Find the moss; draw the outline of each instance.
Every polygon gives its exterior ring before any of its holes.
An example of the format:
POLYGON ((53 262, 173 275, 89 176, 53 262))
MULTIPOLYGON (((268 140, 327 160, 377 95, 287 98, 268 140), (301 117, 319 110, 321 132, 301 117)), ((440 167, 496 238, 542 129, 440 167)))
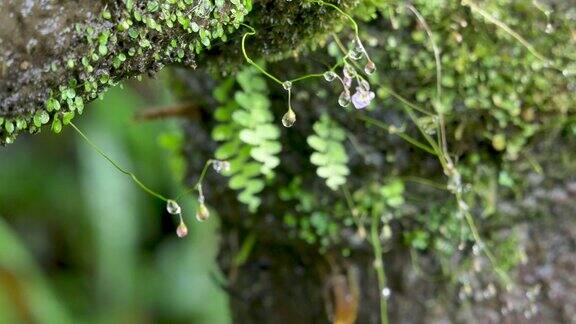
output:
MULTIPOLYGON (((26 81, 14 71, 19 68, 15 63, 7 67, 10 77, 3 81, 7 92, 0 101, 0 114, 4 120, 0 132, 0 144, 12 142, 21 131, 35 133, 51 120, 64 120, 69 123, 71 114, 82 114, 84 103, 99 97, 109 87, 124 79, 144 74, 152 75, 166 64, 178 64, 193 68, 195 64, 195 55, 202 52, 216 39, 226 39, 226 32, 237 28, 247 12, 242 2, 234 1, 229 3, 208 1, 196 6, 190 0, 142 1, 125 1, 115 3, 111 6, 87 6, 85 15, 91 18, 82 23, 81 16, 71 26, 53 26, 71 29, 61 40, 46 39, 46 46, 54 46, 53 42, 65 42, 63 49, 38 53, 44 62, 27 63, 26 74, 36 74, 36 82, 26 81), (17 118, 23 119, 28 127, 13 130, 12 126, 17 118)), ((7 50, 0 58, 0 62, 9 62, 14 54, 7 50)), ((62 9, 71 11, 79 9, 63 5, 62 9)), ((57 121, 54 130, 59 130, 57 121)), ((40 7, 40 11, 49 9, 40 7)))
MULTIPOLYGON (((3 80, 7 93, 0 101, 0 114, 11 124, 15 118, 22 118, 32 126, 9 133, 5 128, 0 128, 0 144, 12 142, 21 131, 38 132, 41 128, 30 122, 38 110, 44 110, 50 114, 50 120, 62 119, 64 115, 81 114, 84 103, 99 97, 109 87, 124 79, 145 74, 152 75, 167 64, 178 64, 194 68, 197 54, 201 54, 202 63, 219 72, 232 70, 244 61, 240 51, 239 39, 244 31, 238 29, 239 23, 245 19, 260 32, 250 41, 249 50, 255 57, 276 60, 309 48, 313 49, 323 42, 328 34, 341 26, 344 18, 332 9, 311 2, 285 1, 241 1, 208 1, 196 6, 189 0, 142 1, 118 0, 112 3, 88 2, 79 4, 79 8, 67 5, 50 10, 48 6, 38 9, 46 16, 55 15, 72 16, 52 28, 70 30, 57 39, 44 39, 41 46, 56 49, 39 53, 25 73, 29 81, 25 82, 15 77, 3 80), (62 93, 68 89, 74 89, 83 101, 79 103, 62 93), (45 106, 58 100, 61 109, 55 109, 45 106), (248 9, 252 9, 251 15, 246 16, 248 9), (30 82, 34 74, 35 82, 30 82), (63 46, 54 47, 55 43, 63 46)), ((19 61, 23 64, 28 61, 7 51, 0 58, 0 62, 19 61)), ((359 4, 358 0, 340 0, 332 2, 345 9, 350 9, 359 4)), ((15 75, 17 64, 2 65, 2 69, 15 75)), ((29 24, 50 23, 50 21, 34 21, 30 19, 29 24)))
MULTIPOLYGON (((247 49, 253 59, 262 59, 269 62, 277 61, 292 56, 301 55, 314 50, 326 43, 327 36, 339 30, 349 22, 340 14, 333 9, 310 1, 285 1, 264 0, 255 2, 251 12, 246 18, 246 23, 256 29, 257 34, 250 38, 247 44, 247 49)), ((241 50, 241 38, 247 29, 241 28, 233 33, 227 42, 214 46, 199 58, 202 64, 214 72, 223 73, 234 71, 245 62, 241 50)), ((369 3, 373 1, 344 0, 330 1, 346 11, 351 11, 361 3, 369 3)), ((369 8, 375 8, 372 4, 369 8)))

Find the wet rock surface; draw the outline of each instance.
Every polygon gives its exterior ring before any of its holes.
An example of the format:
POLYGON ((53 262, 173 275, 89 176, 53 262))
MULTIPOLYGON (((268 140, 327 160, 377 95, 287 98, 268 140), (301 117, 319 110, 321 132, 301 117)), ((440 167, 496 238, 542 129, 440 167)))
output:
POLYGON ((99 21, 98 16, 105 4, 101 1, 91 1, 87 0, 75 1, 44 0, 40 1, 24 0, 9 0, 0 3, 0 76, 0 110, 3 116, 12 116, 34 111, 36 107, 41 106, 48 97, 49 90, 57 85, 64 84, 74 75, 74 71, 64 69, 67 60, 71 59, 78 63, 81 54, 86 52, 86 45, 83 41, 83 35, 75 31, 75 24, 90 24, 97 30, 111 27, 111 23, 99 21))

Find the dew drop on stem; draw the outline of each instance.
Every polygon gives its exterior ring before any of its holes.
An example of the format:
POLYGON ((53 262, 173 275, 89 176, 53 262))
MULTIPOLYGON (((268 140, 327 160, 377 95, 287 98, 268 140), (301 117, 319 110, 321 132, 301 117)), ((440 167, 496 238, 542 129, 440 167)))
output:
POLYGON ((282 122, 283 126, 288 128, 293 126, 295 124, 296 120, 296 115, 292 109, 290 107, 287 112, 283 115, 282 120, 282 122))
POLYGON ((292 88, 292 82, 290 81, 286 81, 282 83, 283 88, 287 91, 290 91, 292 88))
POLYGON ((213 167, 214 171, 221 175, 222 172, 226 172, 229 171, 230 167, 230 163, 227 161, 217 160, 213 162, 213 167))
POLYGON ((364 53, 362 49, 358 47, 356 47, 349 51, 349 56, 351 59, 356 61, 361 59, 364 55, 364 53))
POLYGON ((176 201, 172 200, 168 200, 167 203, 166 208, 169 214, 173 215, 177 215, 181 213, 181 208, 176 201))
POLYGON ((387 299, 390 297, 391 293, 391 292, 390 288, 386 287, 385 286, 382 290, 381 295, 382 293, 382 298, 387 299))
POLYGON ((350 94, 348 91, 343 91, 340 95, 338 101, 339 105, 343 107, 347 107, 350 103, 351 99, 350 94))
POLYGON ((331 71, 325 71, 323 75, 324 79, 328 82, 332 82, 336 77, 337 76, 335 72, 331 71))
POLYGON ((346 64, 343 69, 343 74, 345 78, 349 78, 351 79, 355 77, 356 76, 356 72, 353 67, 348 64, 346 64))
POLYGON ((374 62, 370 60, 371 61, 368 61, 364 68, 365 73, 369 75, 372 75, 376 70, 376 66, 374 62))

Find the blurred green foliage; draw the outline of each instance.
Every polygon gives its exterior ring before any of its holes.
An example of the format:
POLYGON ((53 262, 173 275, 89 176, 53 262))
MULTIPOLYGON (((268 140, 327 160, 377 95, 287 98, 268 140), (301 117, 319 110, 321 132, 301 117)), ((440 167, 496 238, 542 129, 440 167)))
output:
MULTIPOLYGON (((215 256, 217 243, 215 234, 216 218, 201 225, 193 221, 189 212, 190 236, 179 241, 174 234, 174 221, 165 211, 164 203, 151 199, 88 147, 69 127, 59 137, 48 133, 38 136, 30 136, 0 152, 0 278, 0 323, 32 322, 41 323, 89 323, 142 322, 229 323, 225 295, 211 278, 211 273, 216 271, 215 256)), ((184 168, 183 161, 175 156, 180 146, 178 125, 167 122, 133 123, 134 110, 151 104, 164 105, 170 100, 162 86, 154 82, 145 82, 123 89, 116 87, 107 94, 104 100, 94 102, 80 127, 112 157, 138 174, 152 187, 160 191, 176 193, 184 168), (154 96, 140 97, 137 93, 154 93, 154 96)), ((183 206, 184 210, 195 210, 190 201, 183 206)))

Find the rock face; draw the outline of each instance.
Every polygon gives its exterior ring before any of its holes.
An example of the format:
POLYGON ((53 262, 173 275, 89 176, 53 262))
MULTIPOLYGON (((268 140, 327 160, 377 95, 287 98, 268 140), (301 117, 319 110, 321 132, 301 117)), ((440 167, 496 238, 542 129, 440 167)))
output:
POLYGON ((166 64, 178 64, 193 68, 195 55, 203 51, 214 40, 225 38, 229 32, 236 29, 246 13, 246 8, 241 4, 221 3, 217 6, 208 1, 196 5, 166 1, 91 1, 65 2, 55 1, 6 1, 0 4, 1 17, 0 46, 0 117, 4 126, 0 130, 0 143, 12 142, 20 131, 38 132, 42 125, 50 121, 60 124, 71 119, 74 114, 82 114, 84 103, 95 99, 109 87, 124 79, 145 74, 152 75, 166 64))
POLYGON ((0 37, 0 104, 2 116, 10 117, 32 112, 43 105, 51 89, 60 85, 65 85, 74 75, 75 70, 65 69, 66 63, 70 58, 74 63, 79 65, 81 56, 88 51, 82 35, 75 31, 75 25, 91 25, 96 30, 112 29, 113 24, 102 20, 99 14, 104 6, 104 2, 96 1, 64 2, 60 1, 28 1, 10 0, 0 3, 0 20, 1 24, 0 37))

